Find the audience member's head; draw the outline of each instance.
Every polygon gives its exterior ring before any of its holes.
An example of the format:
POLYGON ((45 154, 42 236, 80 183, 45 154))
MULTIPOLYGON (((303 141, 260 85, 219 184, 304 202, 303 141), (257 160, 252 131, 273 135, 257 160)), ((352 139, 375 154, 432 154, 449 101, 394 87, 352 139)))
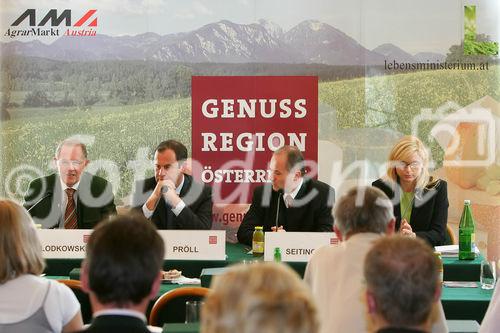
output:
POLYGON ((286 192, 292 191, 297 185, 301 179, 304 173, 304 158, 301 152, 297 147, 285 145, 274 152, 270 162, 271 179, 272 185, 274 190, 283 190, 286 192))
POLYGON ((91 235, 87 244, 86 258, 82 263, 82 287, 89 293, 94 311, 107 308, 133 308, 144 313, 150 299, 154 298, 157 294, 162 276, 161 272, 164 254, 164 243, 153 224, 140 215, 132 215, 130 216, 116 216, 110 221, 99 224, 91 235))
POLYGON ((367 285, 366 298, 369 317, 377 330, 386 327, 399 327, 419 329, 425 331, 429 331, 431 326, 431 313, 434 303, 438 301, 441 293, 437 264, 437 259, 431 247, 422 240, 399 236, 385 237, 376 242, 365 258, 364 269, 364 275, 367 285))
POLYGON ((26 274, 40 275, 43 271, 44 267, 44 261, 42 257, 42 248, 37 236, 34 224, 30 216, 24 208, 10 200, 0 200, 0 285, 19 276, 26 274))
POLYGON ((351 189, 337 201, 334 210, 334 229, 339 239, 345 240, 357 233, 379 233, 392 234, 394 231, 395 221, 392 203, 388 198, 381 190, 374 187, 366 186, 360 186, 351 189))
POLYGON ((231 333, 235 332, 246 333, 313 333, 317 332, 318 326, 316 310, 308 290, 296 273, 284 265, 273 263, 258 263, 249 265, 240 265, 233 267, 222 275, 215 278, 202 310, 201 333, 231 333))

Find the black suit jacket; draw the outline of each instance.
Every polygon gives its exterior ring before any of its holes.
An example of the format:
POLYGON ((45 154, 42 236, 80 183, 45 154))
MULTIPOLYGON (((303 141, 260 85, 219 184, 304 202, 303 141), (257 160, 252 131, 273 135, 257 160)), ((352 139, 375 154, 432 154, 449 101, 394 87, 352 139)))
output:
POLYGON ((278 225, 282 225, 286 231, 319 232, 331 232, 333 229, 333 222, 332 209, 335 199, 335 192, 333 188, 323 182, 310 179, 304 177, 304 181, 294 200, 297 201, 304 200, 304 204, 286 208, 282 196, 272 189, 272 185, 268 184, 256 188, 253 195, 252 203, 241 224, 238 230, 237 235, 239 242, 250 245, 252 241, 255 226, 263 226, 263 231, 270 231, 272 226, 276 225, 276 216, 278 205, 280 212, 278 225), (313 199, 305 199, 306 196, 313 199))
MULTIPOLYGON (((422 238, 434 247, 445 244, 445 237, 448 213, 447 183, 443 180, 439 180, 436 185, 430 188, 418 189, 416 191, 409 223, 417 236, 422 238)), ((399 230, 401 222, 401 217, 400 196, 401 190, 399 185, 389 183, 379 178, 371 185, 380 189, 392 200, 394 207, 394 214, 396 218, 396 230, 399 230)))
MULTIPOLYGON (((212 223, 212 196, 211 187, 195 182, 191 176, 184 174, 184 183, 179 195, 186 205, 186 206, 177 217, 172 211, 172 207, 161 197, 151 217, 151 219, 159 229, 211 229, 212 223)), ((155 177, 136 182, 132 205, 135 210, 142 213, 142 207, 150 196, 157 184, 155 177)))
MULTIPOLYGON (((77 197, 76 209, 78 229, 91 229, 102 220, 107 218, 111 214, 116 214, 116 209, 111 184, 101 177, 96 176, 83 172, 81 176, 79 185, 76 193, 77 197)), ((33 180, 30 184, 24 198, 24 207, 28 209, 32 208, 30 213, 36 223, 41 224, 43 228, 49 228, 58 227, 60 221, 64 220, 64 208, 61 204, 62 195, 64 195, 59 177, 56 173, 48 176, 33 180)))
POLYGON ((123 315, 102 315, 93 319, 92 324, 86 329, 79 332, 82 333, 87 332, 90 333, 150 333, 145 323, 140 319, 135 317, 123 315))

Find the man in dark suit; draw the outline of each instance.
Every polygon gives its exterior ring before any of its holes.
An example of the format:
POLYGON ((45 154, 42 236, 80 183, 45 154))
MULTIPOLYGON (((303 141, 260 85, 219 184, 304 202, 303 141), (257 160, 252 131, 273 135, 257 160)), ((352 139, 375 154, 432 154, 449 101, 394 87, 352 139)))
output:
POLYGON ((255 189, 251 205, 238 230, 237 236, 240 243, 251 245, 255 226, 263 226, 264 231, 274 231, 333 232, 333 218, 331 212, 335 197, 335 192, 333 188, 323 182, 304 177, 303 163, 304 159, 299 149, 292 146, 284 146, 275 151, 270 162, 271 178, 271 183, 255 189))
POLYGON ((142 211, 145 217, 152 220, 159 229, 210 229, 212 224, 212 204, 211 187, 195 182, 191 176, 181 172, 187 159, 187 148, 180 142, 173 140, 169 140, 160 143, 156 149, 154 157, 155 176, 136 183, 132 203, 135 210, 142 211))
POLYGON ((129 216, 117 216, 112 221, 99 224, 91 235, 87 244, 85 259, 82 263, 81 276, 82 289, 89 294, 89 298, 93 309, 93 320, 90 326, 82 332, 107 333, 119 332, 140 333, 149 333, 146 324, 145 312, 151 300, 157 296, 163 275, 162 270, 164 251, 164 244, 155 227, 142 216, 133 214, 129 216))
POLYGON ((56 150, 54 162, 57 167, 58 173, 33 180, 30 184, 24 198, 24 206, 32 216, 36 224, 41 224, 43 228, 86 229, 91 229, 98 223, 112 214, 117 214, 111 185, 103 178, 86 173, 84 170, 88 163, 86 146, 78 140, 68 139, 60 143, 56 150))

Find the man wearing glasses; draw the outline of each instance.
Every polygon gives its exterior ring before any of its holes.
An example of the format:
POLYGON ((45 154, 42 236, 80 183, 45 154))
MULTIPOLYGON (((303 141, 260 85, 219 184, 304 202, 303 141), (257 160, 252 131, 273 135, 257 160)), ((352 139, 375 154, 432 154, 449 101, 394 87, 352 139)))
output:
POLYGON ((117 214, 111 185, 103 178, 83 172, 88 163, 86 146, 78 140, 68 139, 60 143, 56 150, 54 162, 58 172, 51 175, 33 180, 30 184, 24 198, 24 206, 32 216, 37 224, 41 224, 43 228, 76 229, 91 229, 98 223, 112 214, 117 214))

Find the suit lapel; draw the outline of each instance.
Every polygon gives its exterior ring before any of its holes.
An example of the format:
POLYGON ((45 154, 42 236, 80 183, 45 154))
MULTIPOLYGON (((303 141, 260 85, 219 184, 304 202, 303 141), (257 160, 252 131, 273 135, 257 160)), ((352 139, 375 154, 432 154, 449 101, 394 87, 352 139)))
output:
POLYGON ((191 187, 192 179, 189 175, 184 174, 184 182, 179 195, 182 199, 186 195, 190 188, 191 187))
POLYGON ((57 229, 61 223, 64 223, 64 219, 62 202, 63 194, 65 195, 62 190, 61 183, 61 179, 60 181, 59 175, 54 175, 53 183, 52 186, 53 192, 52 205, 51 209, 55 209, 57 213, 57 223, 55 226, 56 230, 57 229))
POLYGON ((400 229, 401 221, 401 193, 399 184, 385 181, 383 181, 384 186, 386 187, 387 191, 384 191, 392 202, 394 207, 393 209, 394 215, 396 219, 396 224, 395 229, 398 230, 400 229))
POLYGON ((163 199, 166 209, 166 225, 167 229, 175 229, 174 226, 174 215, 172 211, 172 207, 163 199))
POLYGON ((411 224, 413 228, 415 224, 414 221, 419 221, 421 216, 424 211, 425 198, 428 194, 428 190, 422 189, 417 189, 415 192, 414 202, 413 203, 412 212, 410 220, 410 224, 411 224))
MULTIPOLYGON (((306 214, 306 209, 304 209, 305 204, 300 207, 296 207, 292 205, 292 207, 286 209, 286 220, 287 228, 295 230, 300 230, 299 226, 302 219, 303 214, 306 214)), ((301 187, 297 193, 294 200, 298 201, 304 198, 308 193, 308 188, 310 185, 310 181, 304 177, 301 187)))
POLYGON ((82 189, 81 186, 85 186, 85 191, 87 191, 87 187, 88 187, 88 191, 90 195, 92 195, 91 190, 92 186, 91 181, 92 183, 92 177, 89 173, 83 172, 81 177, 79 186, 77 192, 76 212, 77 218, 78 228, 81 229, 84 227, 83 224, 86 207, 82 202, 81 200, 81 196, 80 194, 82 189))

